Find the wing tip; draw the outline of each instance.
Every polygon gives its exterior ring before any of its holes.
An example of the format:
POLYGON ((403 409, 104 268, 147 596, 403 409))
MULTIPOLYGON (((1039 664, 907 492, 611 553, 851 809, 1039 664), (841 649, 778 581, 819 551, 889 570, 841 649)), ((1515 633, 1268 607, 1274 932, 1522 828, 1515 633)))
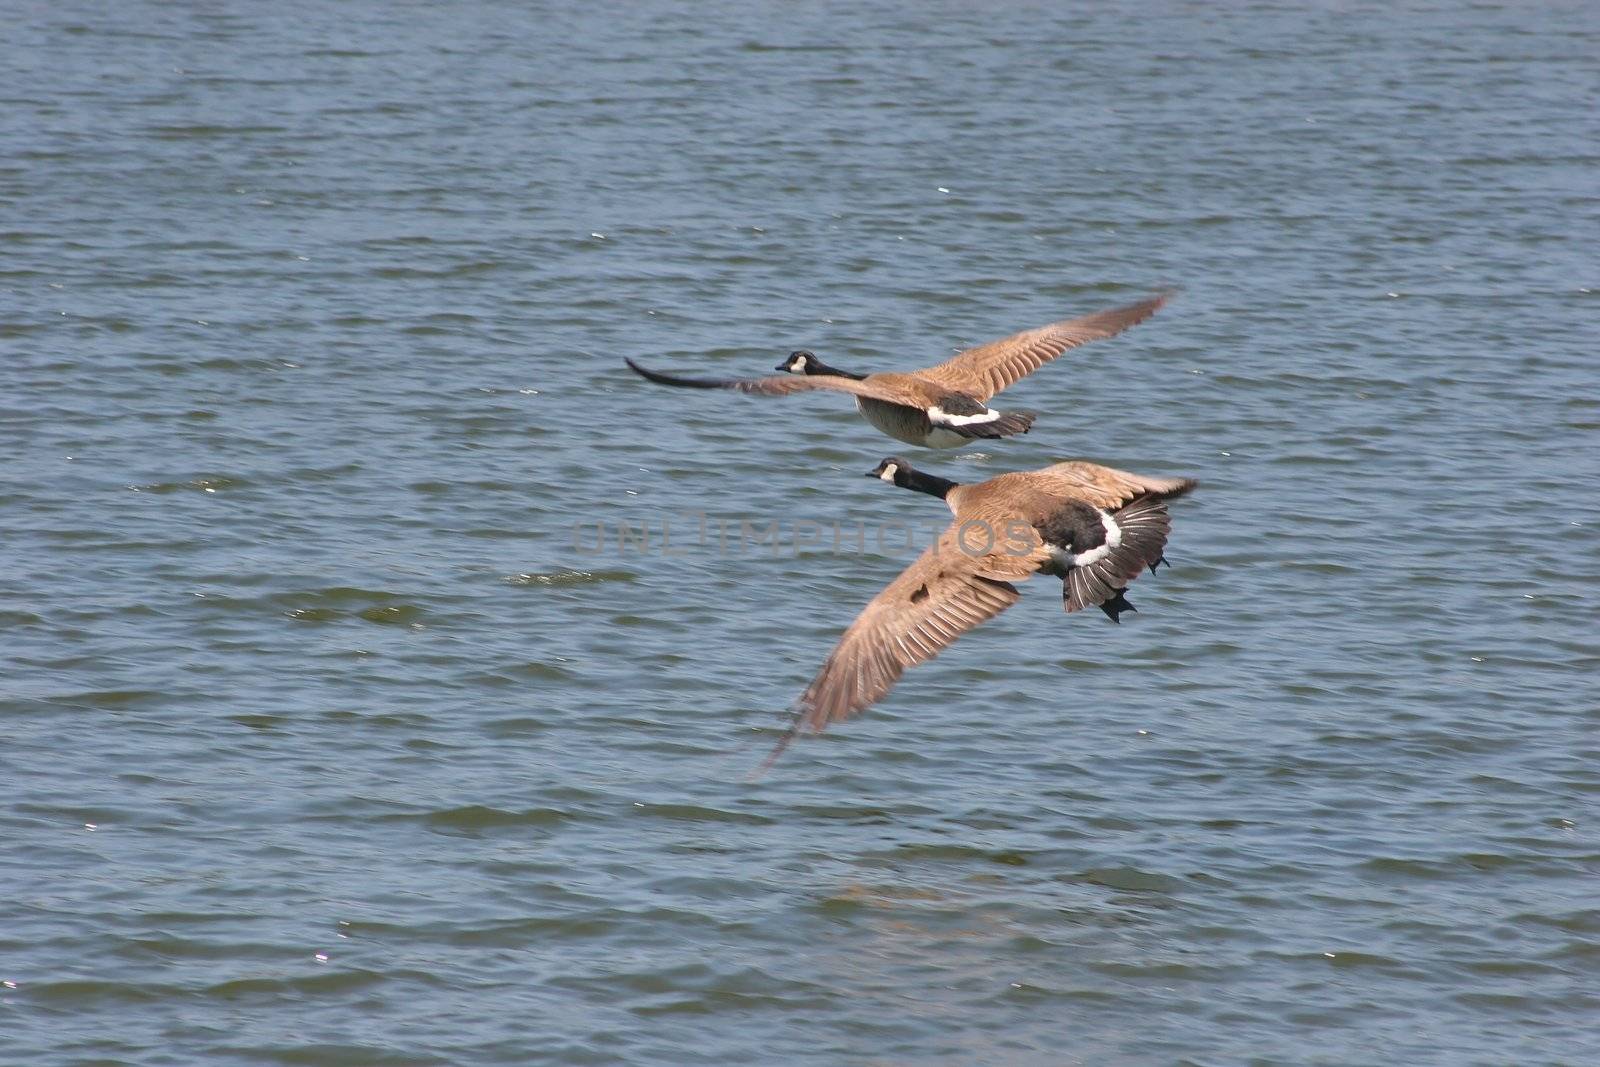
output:
POLYGON ((637 363, 627 356, 623 357, 626 365, 637 374, 645 379, 654 383, 678 387, 705 389, 717 389, 738 388, 741 383, 739 379, 714 379, 682 377, 652 370, 637 363))
POLYGON ((744 776, 744 781, 750 783, 760 780, 771 768, 791 744, 798 733, 799 723, 798 717, 795 722, 787 729, 764 759, 744 776))
POLYGON ((1200 487, 1201 483, 1199 479, 1188 477, 1180 477, 1175 480, 1179 483, 1178 488, 1169 495, 1169 499, 1174 499, 1178 497, 1186 495, 1200 487))
POLYGON ((624 362, 628 368, 641 377, 654 382, 661 382, 668 377, 662 373, 651 370, 642 366, 629 357, 624 356, 624 362))
POLYGON ((1155 477, 1133 475, 1132 480, 1131 495, 1124 504, 1118 506, 1118 510, 1134 507, 1148 501, 1166 502, 1186 496, 1199 487, 1201 483, 1198 479, 1185 476, 1155 477))
POLYGON ((808 692, 797 701, 789 724, 766 757, 746 775, 745 781, 749 782, 757 780, 767 772, 802 733, 821 734, 832 719, 834 715, 819 712, 819 707, 815 698, 808 692))
POLYGON ((1163 286, 1144 299, 1125 306, 1120 310, 1126 313, 1135 313, 1139 316, 1135 323, 1141 322, 1153 315, 1178 295, 1181 290, 1175 286, 1163 286))

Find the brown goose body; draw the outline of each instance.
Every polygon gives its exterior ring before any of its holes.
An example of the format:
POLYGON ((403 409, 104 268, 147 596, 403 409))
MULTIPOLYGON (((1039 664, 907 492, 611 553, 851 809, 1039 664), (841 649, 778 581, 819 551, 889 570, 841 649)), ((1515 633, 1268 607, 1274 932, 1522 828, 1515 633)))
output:
POLYGON ((998 411, 987 404, 994 395, 1047 362, 1089 341, 1111 337, 1151 316, 1168 300, 1165 293, 1141 302, 1047 325, 964 351, 939 365, 914 372, 856 375, 825 365, 808 351, 794 351, 778 369, 788 374, 748 379, 709 379, 681 377, 650 370, 626 358, 627 365, 642 377, 659 384, 702 389, 728 389, 754 395, 781 396, 799 392, 828 391, 852 394, 863 417, 880 431, 905 443, 934 448, 958 447, 976 438, 993 439, 1026 432, 1037 417, 1031 413, 998 411))
POLYGON ((1162 563, 1170 525, 1166 502, 1190 492, 1196 484, 1192 479, 1148 477, 1076 460, 1033 471, 1003 474, 982 483, 963 485, 917 471, 903 460, 890 457, 869 474, 903 487, 943 497, 955 518, 937 541, 865 606, 801 696, 794 723, 768 759, 770 764, 799 731, 821 732, 828 724, 853 716, 883 697, 908 667, 934 657, 966 631, 1000 613, 1021 597, 1014 583, 1041 573, 1061 578, 1066 612, 1098 605, 1114 623, 1134 607, 1123 596, 1128 582, 1162 563))
POLYGON ((856 401, 858 411, 867 422, 889 437, 913 445, 932 448, 952 448, 970 444, 974 438, 994 438, 1027 432, 1036 416, 1026 412, 1009 412, 981 427, 982 432, 975 432, 964 427, 945 425, 934 421, 927 407, 882 401, 868 396, 857 396, 856 401))

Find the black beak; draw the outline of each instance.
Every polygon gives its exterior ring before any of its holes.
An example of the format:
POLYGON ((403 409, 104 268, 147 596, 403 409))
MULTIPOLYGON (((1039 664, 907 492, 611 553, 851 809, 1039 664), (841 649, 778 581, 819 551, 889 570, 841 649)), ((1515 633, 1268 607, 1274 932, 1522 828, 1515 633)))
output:
POLYGON ((866 477, 876 478, 881 476, 882 470, 880 469, 865 472, 866 477))
POLYGON ((785 371, 788 369, 787 364, 780 364, 773 368, 777 371, 785 371))

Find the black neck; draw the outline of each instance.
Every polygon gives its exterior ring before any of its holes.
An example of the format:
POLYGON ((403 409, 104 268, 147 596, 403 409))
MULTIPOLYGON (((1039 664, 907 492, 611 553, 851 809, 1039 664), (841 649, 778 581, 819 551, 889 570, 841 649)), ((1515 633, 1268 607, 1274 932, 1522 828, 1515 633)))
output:
POLYGON ((902 467, 895 470, 894 483, 898 486, 932 495, 943 499, 959 483, 933 475, 902 467))
POLYGON ((867 375, 848 372, 822 363, 813 356, 808 362, 807 373, 811 375, 841 377, 854 380, 864 380, 867 375))

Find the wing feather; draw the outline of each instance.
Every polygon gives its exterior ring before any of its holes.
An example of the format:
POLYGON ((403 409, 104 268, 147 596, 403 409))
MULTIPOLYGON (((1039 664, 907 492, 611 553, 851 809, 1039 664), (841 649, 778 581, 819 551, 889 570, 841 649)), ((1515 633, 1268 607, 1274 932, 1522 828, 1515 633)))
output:
POLYGON ((818 733, 830 723, 850 717, 885 696, 906 669, 936 656, 970 629, 1002 612, 1020 597, 1018 590, 1007 582, 983 576, 983 557, 968 555, 957 546, 950 530, 939 540, 869 602, 845 633, 799 700, 796 723, 774 753, 774 757, 801 728, 818 733))
POLYGON ((1114 510, 1142 496, 1170 499, 1186 494, 1198 484, 1195 480, 1181 477, 1156 477, 1141 475, 1084 461, 1066 461, 1027 474, 1029 485, 1052 495, 1081 500, 1097 507, 1114 510))
POLYGON ((800 392, 821 391, 841 392, 880 400, 891 403, 906 403, 907 399, 902 392, 886 383, 873 381, 871 377, 861 380, 834 375, 807 375, 783 374, 747 379, 716 379, 683 377, 650 370, 625 357, 625 362, 635 373, 652 382, 676 387, 731 390, 753 395, 782 396, 800 392))
POLYGON ((1162 293, 1138 303, 1110 309, 1028 330, 968 350, 918 375, 984 401, 1071 349, 1092 341, 1111 337, 1147 319, 1166 303, 1171 294, 1162 293))

